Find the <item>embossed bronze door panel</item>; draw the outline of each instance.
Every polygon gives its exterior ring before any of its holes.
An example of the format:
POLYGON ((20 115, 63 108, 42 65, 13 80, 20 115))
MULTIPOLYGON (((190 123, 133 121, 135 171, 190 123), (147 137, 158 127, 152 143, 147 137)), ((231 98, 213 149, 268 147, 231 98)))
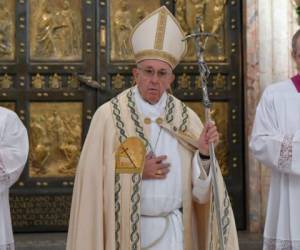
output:
MULTIPOLYGON (((245 168, 244 163, 243 102, 241 32, 242 34, 241 15, 241 0, 179 0, 175 1, 159 0, 148 1, 138 0, 2 0, 0 6, 0 105, 15 110, 28 129, 30 142, 30 152, 27 164, 20 179, 11 190, 11 207, 14 227, 16 231, 59 231, 67 229, 75 169, 90 122, 96 108, 123 90, 133 85, 131 71, 134 66, 133 58, 128 41, 130 32, 138 21, 164 3, 176 15, 186 33, 192 32, 195 25, 195 18, 198 14, 203 17, 203 29, 208 32, 213 32, 215 36, 205 40, 207 51, 205 56, 212 74, 209 80, 209 92, 213 103, 214 117, 220 129, 221 141, 217 148, 217 154, 233 205, 238 229, 244 229, 246 224, 244 178, 245 168), (87 85, 92 85, 89 79, 96 80, 100 86, 98 90, 87 85)), ((172 88, 175 95, 202 116, 200 83, 197 71, 194 45, 189 43, 188 52, 182 63, 175 69, 176 79, 172 88)))
POLYGON ((2 0, 0 6, 0 105, 14 110, 27 127, 29 133, 30 149, 28 160, 21 177, 11 190, 11 207, 14 230, 19 231, 55 231, 67 229, 72 191, 76 167, 84 140, 93 114, 97 106, 97 90, 86 85, 79 81, 79 76, 84 75, 85 82, 96 77, 96 2, 81 0, 55 0, 51 1, 41 0, 2 0))

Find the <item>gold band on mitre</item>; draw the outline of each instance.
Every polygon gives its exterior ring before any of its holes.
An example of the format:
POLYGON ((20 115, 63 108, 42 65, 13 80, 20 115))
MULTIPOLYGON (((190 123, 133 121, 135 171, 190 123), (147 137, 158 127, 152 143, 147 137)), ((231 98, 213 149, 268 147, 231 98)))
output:
POLYGON ((151 50, 145 50, 140 52, 135 55, 135 59, 137 63, 148 59, 157 59, 166 62, 174 69, 178 63, 176 59, 170 54, 166 52, 160 50, 156 50, 155 49, 151 50))

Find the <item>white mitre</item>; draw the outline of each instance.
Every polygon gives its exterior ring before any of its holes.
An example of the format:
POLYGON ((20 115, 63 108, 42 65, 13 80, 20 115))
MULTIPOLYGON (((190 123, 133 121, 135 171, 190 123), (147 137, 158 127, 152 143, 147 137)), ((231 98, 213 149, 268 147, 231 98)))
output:
POLYGON ((181 40, 186 36, 181 28, 179 23, 169 10, 164 6, 161 7, 145 17, 145 18, 136 25, 132 32, 131 37, 131 43, 133 52, 137 63, 143 60, 148 59, 158 59, 166 62, 174 69, 181 59, 185 54, 187 49, 187 45, 186 41, 181 40))

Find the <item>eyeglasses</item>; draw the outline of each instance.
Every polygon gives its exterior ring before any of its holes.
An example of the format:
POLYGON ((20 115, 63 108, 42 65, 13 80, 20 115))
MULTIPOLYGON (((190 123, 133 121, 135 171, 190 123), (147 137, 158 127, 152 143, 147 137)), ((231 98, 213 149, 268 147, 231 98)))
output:
POLYGON ((138 67, 138 68, 142 73, 143 76, 147 78, 151 78, 155 76, 156 73, 158 79, 161 80, 167 79, 170 75, 171 77, 172 72, 171 70, 161 69, 157 71, 156 71, 152 68, 146 68, 138 67))

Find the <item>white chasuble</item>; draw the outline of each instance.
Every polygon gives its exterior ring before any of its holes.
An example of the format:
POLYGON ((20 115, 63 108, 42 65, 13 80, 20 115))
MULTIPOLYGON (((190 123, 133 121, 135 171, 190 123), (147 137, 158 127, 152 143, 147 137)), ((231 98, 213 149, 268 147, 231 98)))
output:
POLYGON ((0 107, 0 250, 14 250, 14 244, 11 221, 9 202, 9 189, 18 179, 21 173, 27 158, 28 150, 28 141, 27 132, 21 121, 19 119, 16 114, 11 111, 4 108, 0 107))
MULTIPOLYGON (((218 237, 215 220, 216 216, 213 208, 210 175, 206 173, 206 167, 209 163, 200 160, 195 145, 203 127, 199 118, 194 112, 173 96, 164 94, 161 100, 155 105, 151 105, 143 101, 135 87, 124 91, 110 101, 102 105, 97 111, 94 116, 82 150, 77 170, 73 194, 67 244, 67 249, 72 250, 93 249, 91 250, 133 249, 142 250, 146 247, 151 250, 182 249, 191 250, 218 249, 218 237), (138 182, 139 188, 135 183, 137 175, 123 173, 117 174, 115 170, 115 154, 122 140, 136 135, 144 142, 148 149, 153 151, 157 155, 167 155, 167 160, 170 164, 170 171, 165 180, 144 180, 138 182), (154 120, 160 117, 160 122, 154 120)), ((224 231, 227 239, 226 250, 238 250, 237 236, 234 219, 230 203, 220 171, 217 171, 218 176, 221 209, 225 220, 224 231)))
MULTIPOLYGON (((170 171, 167 175, 166 179, 160 180, 143 180, 141 190, 141 244, 142 248, 154 250, 164 250, 166 249, 179 250, 183 249, 183 237, 182 206, 182 198, 183 194, 182 185, 182 171, 184 171, 180 154, 178 140, 155 122, 159 118, 164 118, 165 114, 167 98, 167 94, 164 93, 159 102, 154 105, 149 104, 142 99, 136 86, 133 91, 138 111, 140 115, 140 122, 146 118, 152 121, 144 126, 148 133, 148 140, 150 144, 150 148, 156 156, 166 155, 167 159, 163 162, 170 164, 170 171)), ((210 174, 206 180, 199 179, 200 173, 200 166, 201 162, 198 158, 198 153, 196 152, 193 162, 193 191, 196 195, 195 199, 202 203, 208 202, 210 191, 210 174)))
POLYGON ((255 121, 251 139, 250 146, 256 158, 272 170, 266 221, 264 235, 264 250, 275 249, 300 249, 300 169, 300 96, 291 80, 287 80, 276 84, 270 85, 264 92, 257 108, 255 121))

